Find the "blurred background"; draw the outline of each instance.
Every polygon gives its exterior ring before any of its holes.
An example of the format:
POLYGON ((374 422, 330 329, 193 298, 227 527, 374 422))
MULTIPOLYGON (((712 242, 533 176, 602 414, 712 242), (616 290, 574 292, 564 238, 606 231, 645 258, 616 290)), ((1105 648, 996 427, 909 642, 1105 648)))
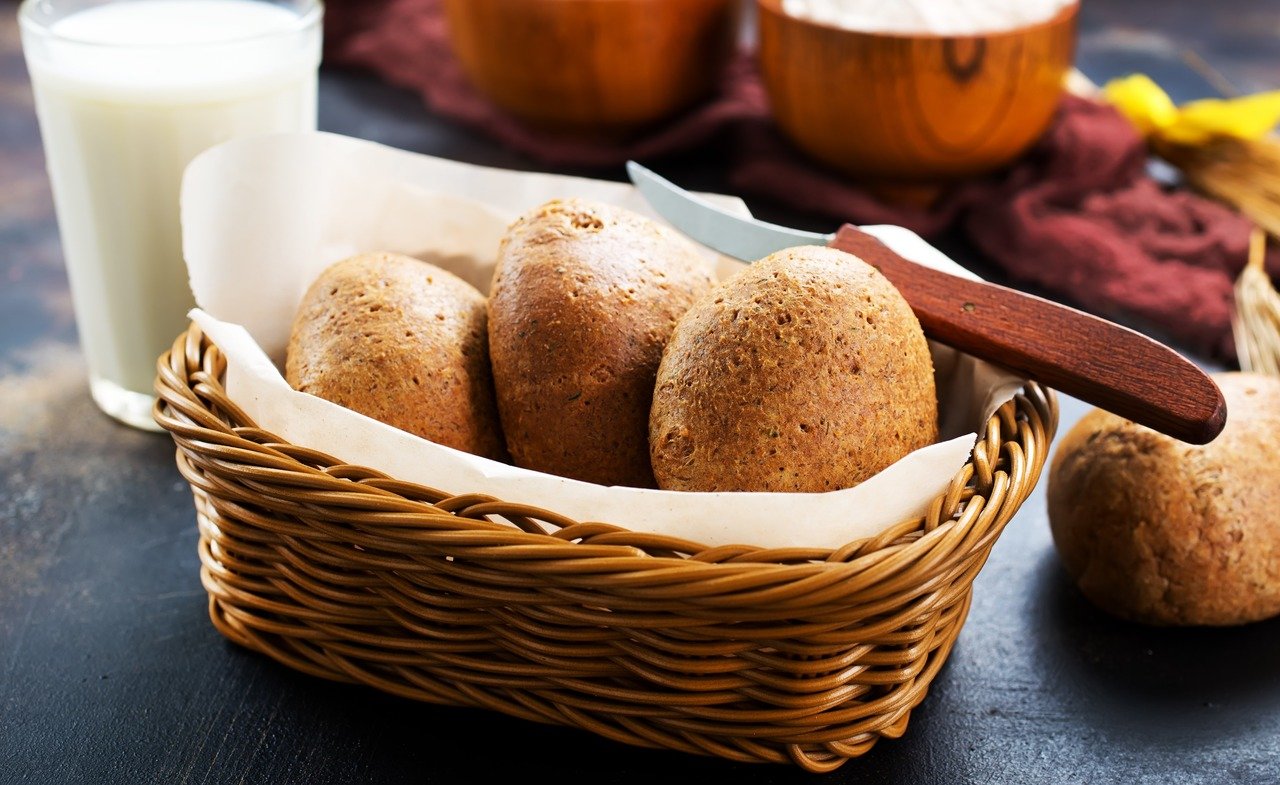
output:
MULTIPOLYGON (((319 129, 481 165, 622 180, 630 157, 688 188, 741 195, 758 217, 801 228, 831 232, 844 221, 909 225, 982 276, 1104 315, 1161 338, 1212 370, 1238 367, 1235 285, 1250 256, 1250 232, 1277 208, 1254 192, 1273 172, 1263 155, 1223 174, 1215 148, 1149 134, 1123 93, 1098 93, 1111 80, 1144 73, 1176 104, 1280 89, 1280 4, 1270 0, 1082 0, 1024 27, 958 41, 930 32, 868 34, 791 13, 777 1, 675 0, 636 13, 620 0, 329 0, 318 99, 319 129)), ((623 783, 682 775, 782 782, 803 774, 623 748, 580 733, 464 710, 424 706, 345 686, 320 683, 227 645, 206 622, 188 487, 174 471, 171 441, 115 426, 90 402, 14 1, 3 0, 0 20, 0 782, 421 782, 544 774, 623 783)), ((1280 779, 1280 626, 1272 621, 1224 631, 1139 628, 1100 614, 1078 595, 1053 558, 1041 489, 1005 533, 976 584, 974 607, 959 646, 905 736, 832 775, 848 782, 1274 782, 1280 779)), ((1066 399, 1063 431, 1085 408, 1066 399)), ((1256 255, 1259 267, 1276 275, 1278 257, 1256 255)))

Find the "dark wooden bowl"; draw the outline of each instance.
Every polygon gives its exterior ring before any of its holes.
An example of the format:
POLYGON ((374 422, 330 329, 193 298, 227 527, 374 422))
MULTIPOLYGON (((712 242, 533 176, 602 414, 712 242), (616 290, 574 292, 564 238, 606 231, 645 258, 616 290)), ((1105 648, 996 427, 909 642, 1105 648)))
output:
POLYGON ((445 7, 454 49, 475 86, 502 108, 535 127, 579 135, 623 136, 686 109, 713 89, 733 51, 739 16, 738 0, 446 0, 445 7))
POLYGON ((1011 162, 1045 131, 1059 102, 1074 55, 1078 4, 1072 5, 1047 22, 1007 32, 969 36, 905 35, 851 31, 785 14, 779 0, 758 0, 761 70, 777 124, 796 145, 817 160, 859 179, 889 186, 914 183, 932 185, 989 171, 1011 162))

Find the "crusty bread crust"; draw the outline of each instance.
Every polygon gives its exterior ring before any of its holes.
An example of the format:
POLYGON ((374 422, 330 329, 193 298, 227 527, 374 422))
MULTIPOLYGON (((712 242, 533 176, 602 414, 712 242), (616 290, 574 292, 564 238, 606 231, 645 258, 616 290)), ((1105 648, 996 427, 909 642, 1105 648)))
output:
POLYGON ((516 220, 503 240, 490 296, 489 338, 499 410, 512 460, 519 466, 606 485, 654 487, 647 446, 648 418, 654 381, 663 348, 679 316, 713 284, 709 265, 689 242, 667 228, 618 207, 575 199, 550 202, 516 220))
POLYGON ((1054 541, 1065 568, 1095 605, 1124 618, 1159 625, 1232 625, 1280 615, 1280 380, 1255 374, 1215 374, 1230 411, 1225 429, 1210 445, 1190 446, 1099 409, 1089 413, 1061 440, 1051 466, 1048 488, 1048 508, 1054 541))
POLYGON ((331 265, 309 288, 297 312, 287 352, 286 378, 291 386, 440 444, 498 460, 506 459, 495 402, 487 346, 487 312, 485 297, 459 277, 413 257, 389 253, 365 253, 331 265))
POLYGON ((824 247, 801 247, 778 252, 748 267, 699 300, 679 322, 667 347, 658 375, 650 423, 650 448, 654 473, 661 488, 694 491, 828 491, 855 485, 937 438, 937 403, 931 356, 917 319, 901 295, 879 272, 850 254, 824 247))

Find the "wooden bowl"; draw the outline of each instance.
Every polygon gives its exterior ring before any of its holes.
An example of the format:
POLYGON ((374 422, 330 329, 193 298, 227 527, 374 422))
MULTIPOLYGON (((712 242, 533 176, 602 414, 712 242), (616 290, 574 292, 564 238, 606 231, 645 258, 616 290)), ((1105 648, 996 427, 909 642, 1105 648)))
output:
POLYGON ((779 0, 758 0, 761 70, 777 124, 798 147, 821 162, 864 181, 891 186, 905 184, 936 185, 996 169, 1017 157, 1047 129, 1063 92, 1065 77, 1073 62, 1078 4, 1073 4, 1048 21, 1008 32, 966 36, 910 35, 851 31, 785 14, 779 0))
POLYGON ((499 106, 537 128, 593 136, 622 136, 671 116, 710 93, 734 50, 740 7, 737 0, 446 0, 445 7, 454 49, 475 86, 499 106))

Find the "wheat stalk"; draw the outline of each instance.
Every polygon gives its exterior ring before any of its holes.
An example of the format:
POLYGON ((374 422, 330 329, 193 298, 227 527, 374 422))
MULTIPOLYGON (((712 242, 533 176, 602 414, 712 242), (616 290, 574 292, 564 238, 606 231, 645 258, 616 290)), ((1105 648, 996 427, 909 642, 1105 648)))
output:
POLYGON ((1249 259, 1235 285, 1236 309, 1233 325, 1237 355, 1242 369, 1272 375, 1280 375, 1280 297, 1264 268, 1266 232, 1257 226, 1251 236, 1249 259))
POLYGON ((1271 235, 1280 238, 1280 143, 1273 136, 1255 140, 1232 137, 1221 137, 1197 146, 1172 144, 1155 139, 1152 145, 1154 152, 1182 171, 1189 185, 1211 197, 1231 205, 1271 235))

